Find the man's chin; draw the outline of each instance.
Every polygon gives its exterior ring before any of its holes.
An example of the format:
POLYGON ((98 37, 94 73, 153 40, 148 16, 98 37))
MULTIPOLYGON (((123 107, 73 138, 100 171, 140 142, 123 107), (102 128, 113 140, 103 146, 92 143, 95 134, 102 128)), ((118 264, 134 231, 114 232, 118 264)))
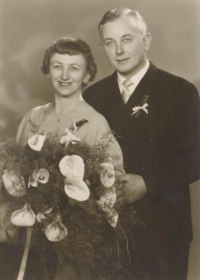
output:
POLYGON ((133 69, 129 70, 131 69, 127 69, 117 68, 119 69, 115 69, 119 72, 119 74, 125 78, 129 78, 133 76, 135 73, 134 74, 135 71, 133 69))

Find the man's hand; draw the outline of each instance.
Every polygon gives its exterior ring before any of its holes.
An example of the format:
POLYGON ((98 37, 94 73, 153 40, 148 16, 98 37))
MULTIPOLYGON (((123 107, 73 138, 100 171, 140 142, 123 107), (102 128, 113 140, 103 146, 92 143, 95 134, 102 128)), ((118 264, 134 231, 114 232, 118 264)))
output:
POLYGON ((142 198, 145 194, 147 190, 145 183, 142 177, 138 175, 131 174, 127 174, 120 177, 120 181, 122 182, 122 186, 121 187, 117 189, 117 202, 133 202, 142 198))

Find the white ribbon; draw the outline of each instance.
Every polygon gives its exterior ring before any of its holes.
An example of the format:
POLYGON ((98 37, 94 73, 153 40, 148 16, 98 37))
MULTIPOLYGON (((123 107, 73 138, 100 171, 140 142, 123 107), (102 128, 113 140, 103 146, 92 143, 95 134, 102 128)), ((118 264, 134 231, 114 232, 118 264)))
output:
POLYGON ((135 114, 136 113, 140 110, 142 110, 148 114, 148 110, 145 108, 149 105, 146 103, 142 106, 139 106, 132 108, 133 113, 131 115, 135 114))

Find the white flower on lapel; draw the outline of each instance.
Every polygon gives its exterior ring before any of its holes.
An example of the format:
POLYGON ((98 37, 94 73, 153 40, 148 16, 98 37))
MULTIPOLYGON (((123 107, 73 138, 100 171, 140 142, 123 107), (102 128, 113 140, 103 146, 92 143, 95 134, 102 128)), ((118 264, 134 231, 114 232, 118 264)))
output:
POLYGON ((141 110, 142 110, 148 114, 148 109, 147 108, 148 104, 146 102, 145 104, 141 106, 137 106, 132 108, 133 113, 130 115, 133 115, 140 111, 141 110))
POLYGON ((148 104, 147 102, 150 97, 149 95, 144 95, 140 104, 132 108, 133 113, 130 115, 134 115, 134 117, 138 119, 139 116, 142 111, 144 111, 147 115, 148 113, 148 108, 147 110, 148 104))

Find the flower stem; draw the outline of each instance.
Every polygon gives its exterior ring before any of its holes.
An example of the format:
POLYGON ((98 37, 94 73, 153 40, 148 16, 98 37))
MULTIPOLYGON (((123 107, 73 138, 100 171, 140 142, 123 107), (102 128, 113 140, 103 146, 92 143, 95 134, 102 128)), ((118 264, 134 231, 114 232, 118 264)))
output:
POLYGON ((26 266, 28 256, 30 245, 32 231, 32 227, 27 227, 27 229, 26 242, 24 251, 21 263, 20 268, 18 275, 17 280, 23 280, 26 266))

